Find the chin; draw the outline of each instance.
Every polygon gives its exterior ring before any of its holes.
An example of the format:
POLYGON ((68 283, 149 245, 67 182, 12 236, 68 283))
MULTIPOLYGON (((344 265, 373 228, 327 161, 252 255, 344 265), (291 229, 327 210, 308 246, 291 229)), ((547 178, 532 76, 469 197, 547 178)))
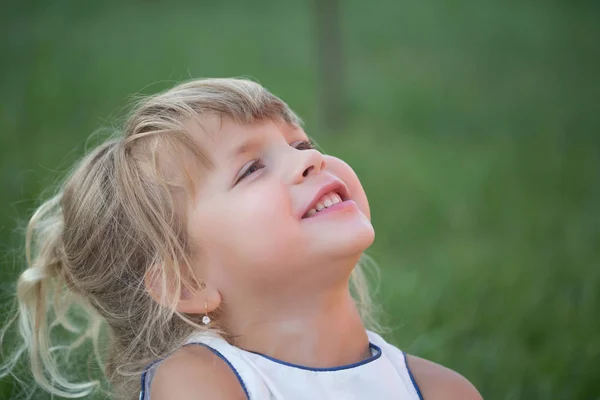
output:
POLYGON ((373 228, 369 223, 369 227, 363 232, 357 234, 355 238, 357 250, 359 248, 361 253, 368 249, 373 243, 375 238, 375 233, 373 228))
POLYGON ((323 252, 333 257, 339 257, 341 258, 354 256, 363 252, 369 248, 374 242, 375 235, 373 227, 370 224, 359 230, 346 231, 340 234, 328 238, 315 245, 319 248, 319 253, 323 252))

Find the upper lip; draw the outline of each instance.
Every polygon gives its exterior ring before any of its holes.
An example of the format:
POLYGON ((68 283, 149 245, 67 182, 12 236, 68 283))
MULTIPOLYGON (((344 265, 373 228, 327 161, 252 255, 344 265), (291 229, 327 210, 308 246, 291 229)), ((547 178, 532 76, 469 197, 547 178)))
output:
POLYGON ((334 180, 327 182, 320 186, 318 190, 312 199, 307 205, 301 214, 301 218, 306 218, 307 214, 310 209, 315 208, 316 202, 324 195, 331 192, 336 192, 341 198, 343 202, 349 199, 348 191, 344 183, 341 180, 335 179, 334 180))

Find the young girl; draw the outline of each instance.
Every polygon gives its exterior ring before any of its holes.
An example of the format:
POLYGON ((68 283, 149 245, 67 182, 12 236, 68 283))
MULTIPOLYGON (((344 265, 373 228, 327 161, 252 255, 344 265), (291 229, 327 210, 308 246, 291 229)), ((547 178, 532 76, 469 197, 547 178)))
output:
POLYGON ((56 325, 75 332, 72 310, 86 311, 88 324, 76 345, 90 337, 116 399, 416 399, 481 399, 471 384, 458 374, 433 363, 404 353, 365 327, 369 320, 369 298, 359 259, 375 238, 366 196, 354 171, 344 161, 317 151, 301 126, 301 121, 286 104, 255 82, 235 79, 206 79, 185 83, 140 102, 120 134, 94 150, 75 167, 54 198, 42 205, 31 219, 27 236, 28 267, 18 279, 19 329, 25 344, 6 365, 8 371, 25 349, 37 384, 52 394, 73 397, 88 397, 100 383, 93 381, 73 384, 61 371, 49 332, 56 325), (105 358, 99 343, 102 336, 109 336, 105 358))

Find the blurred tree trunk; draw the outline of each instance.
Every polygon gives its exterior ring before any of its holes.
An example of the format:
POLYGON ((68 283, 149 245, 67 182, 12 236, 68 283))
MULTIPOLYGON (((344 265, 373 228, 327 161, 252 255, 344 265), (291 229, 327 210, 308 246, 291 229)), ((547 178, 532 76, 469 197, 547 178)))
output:
POLYGON ((341 17, 339 0, 313 0, 316 25, 318 73, 317 81, 318 89, 318 115, 320 126, 329 131, 341 130, 343 123, 343 69, 341 27, 340 23, 341 17))

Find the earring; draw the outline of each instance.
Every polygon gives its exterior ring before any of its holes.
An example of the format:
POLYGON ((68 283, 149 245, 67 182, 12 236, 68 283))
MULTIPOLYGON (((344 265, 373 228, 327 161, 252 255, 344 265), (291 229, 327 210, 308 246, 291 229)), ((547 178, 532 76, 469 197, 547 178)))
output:
POLYGON ((202 321, 202 322, 204 325, 208 325, 211 321, 210 317, 208 316, 207 307, 207 303, 205 300, 205 316, 203 316, 202 321))

